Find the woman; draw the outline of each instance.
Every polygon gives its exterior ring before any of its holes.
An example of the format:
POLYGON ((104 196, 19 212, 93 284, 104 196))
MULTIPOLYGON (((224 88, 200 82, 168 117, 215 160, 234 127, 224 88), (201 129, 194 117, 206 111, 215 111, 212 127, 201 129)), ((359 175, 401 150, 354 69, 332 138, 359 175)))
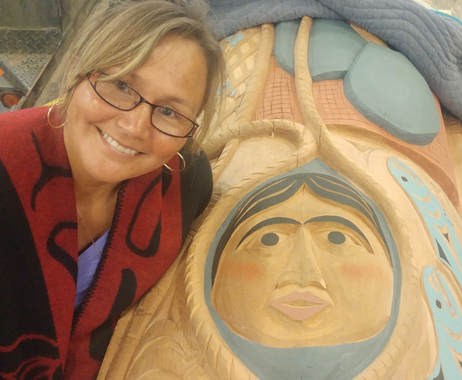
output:
POLYGON ((206 13, 203 4, 158 0, 147 0, 136 2, 126 2, 95 14, 72 46, 60 103, 53 107, 32 109, 3 114, 0 118, 0 249, 1 253, 0 276, 0 378, 92 378, 96 375, 116 322, 122 311, 135 302, 159 279, 176 257, 193 220, 207 204, 211 189, 211 172, 206 157, 196 149, 206 132, 222 71, 222 59, 219 46, 203 21, 206 13), (201 127, 195 121, 203 110, 201 127))

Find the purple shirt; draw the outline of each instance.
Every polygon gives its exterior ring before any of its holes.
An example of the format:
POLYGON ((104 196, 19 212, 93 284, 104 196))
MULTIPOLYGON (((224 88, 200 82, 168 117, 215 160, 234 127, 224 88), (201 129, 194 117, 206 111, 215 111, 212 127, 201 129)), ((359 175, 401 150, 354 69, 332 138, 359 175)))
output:
POLYGON ((78 262, 77 287, 76 292, 76 297, 74 307, 76 308, 80 305, 90 286, 94 277, 97 268, 101 260, 103 250, 106 243, 109 231, 108 230, 79 255, 78 262))

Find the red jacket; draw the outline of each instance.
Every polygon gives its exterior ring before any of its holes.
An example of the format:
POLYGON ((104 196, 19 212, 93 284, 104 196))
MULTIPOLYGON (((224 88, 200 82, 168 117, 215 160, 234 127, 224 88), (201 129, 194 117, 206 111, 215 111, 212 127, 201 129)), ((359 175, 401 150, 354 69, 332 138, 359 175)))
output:
MULTIPOLYGON (((95 278, 82 304, 74 311, 78 251, 77 246, 77 228, 72 175, 64 146, 62 130, 48 127, 45 107, 0 114, 0 378, 47 378, 90 379, 96 376, 117 320, 123 310, 134 303, 159 280, 177 256, 192 221, 203 209, 209 200, 211 189, 211 174, 208 162, 203 154, 189 157, 187 170, 170 173, 159 169, 152 173, 124 182, 119 192, 112 225, 95 278)), ((169 166, 178 168, 179 160, 173 159, 169 166)))

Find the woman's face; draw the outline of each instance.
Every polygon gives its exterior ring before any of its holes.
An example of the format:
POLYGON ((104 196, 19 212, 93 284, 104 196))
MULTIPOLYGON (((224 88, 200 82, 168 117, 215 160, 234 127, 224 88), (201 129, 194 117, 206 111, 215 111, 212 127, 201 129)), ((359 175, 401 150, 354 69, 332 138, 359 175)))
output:
POLYGON ((361 214, 314 196, 306 187, 302 187, 293 197, 256 215, 249 218, 237 227, 224 249, 212 289, 212 301, 221 318, 237 333, 251 340, 268 346, 282 347, 320 346, 356 342, 372 337, 383 329, 390 316, 393 288, 393 276, 390 262, 380 239, 361 214))
MULTIPOLYGON (((76 88, 69 105, 64 130, 65 143, 74 176, 85 184, 116 184, 123 180, 142 175, 158 168, 172 157, 186 142, 185 138, 170 137, 155 129, 151 123, 151 107, 144 103, 130 111, 121 111, 104 102, 95 92, 86 78, 76 88)), ((206 88, 207 74, 207 65, 203 50, 196 42, 176 36, 168 36, 162 40, 145 63, 121 80, 141 94, 148 101, 155 104, 169 107, 194 120, 201 109, 206 88)), ((115 68, 109 68, 104 71, 111 75, 115 68)))

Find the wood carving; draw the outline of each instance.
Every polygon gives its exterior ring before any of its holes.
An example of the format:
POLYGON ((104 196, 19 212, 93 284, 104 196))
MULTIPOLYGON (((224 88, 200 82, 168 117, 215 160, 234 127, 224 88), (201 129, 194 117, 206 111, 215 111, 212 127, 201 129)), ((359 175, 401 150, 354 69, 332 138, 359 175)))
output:
POLYGON ((442 115, 438 100, 420 84, 419 75, 405 58, 360 28, 338 21, 305 19, 243 30, 221 41, 229 69, 223 102, 205 147, 213 165, 215 185, 213 200, 193 231, 183 253, 160 283, 120 320, 100 373, 99 379, 422 379, 453 379, 462 377, 462 225, 460 207, 462 158, 460 151, 462 136, 460 120, 442 115), (328 33, 338 35, 351 50, 335 62, 315 58, 336 56, 335 46, 319 45, 328 33), (388 77, 387 66, 399 67, 395 78, 380 82, 380 92, 370 87, 370 72, 388 77), (401 88, 410 88, 407 105, 389 97, 401 88))

